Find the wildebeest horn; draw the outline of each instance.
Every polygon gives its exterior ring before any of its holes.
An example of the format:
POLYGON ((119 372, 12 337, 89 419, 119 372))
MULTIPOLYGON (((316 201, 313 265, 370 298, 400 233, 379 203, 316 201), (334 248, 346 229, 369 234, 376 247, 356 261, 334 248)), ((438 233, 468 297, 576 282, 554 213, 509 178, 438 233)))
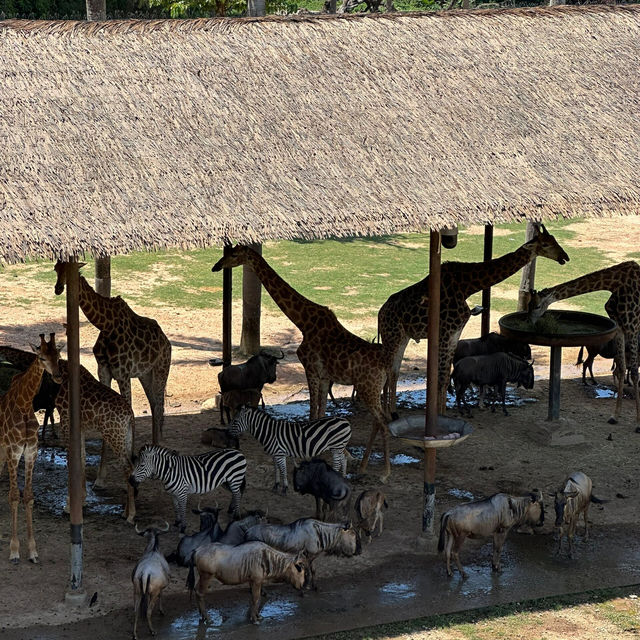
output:
POLYGON ((142 535, 144 532, 144 530, 139 530, 138 525, 136 522, 134 529, 135 527, 135 531, 138 535, 142 535))
POLYGON ((283 350, 281 349, 280 348, 281 354, 281 356, 277 357, 279 356, 272 356, 275 357, 277 359, 283 359, 285 355, 283 350))
POLYGON ((166 521, 164 521, 165 525, 163 528, 158 528, 158 531, 161 532, 167 532, 169 529, 169 523, 166 521))

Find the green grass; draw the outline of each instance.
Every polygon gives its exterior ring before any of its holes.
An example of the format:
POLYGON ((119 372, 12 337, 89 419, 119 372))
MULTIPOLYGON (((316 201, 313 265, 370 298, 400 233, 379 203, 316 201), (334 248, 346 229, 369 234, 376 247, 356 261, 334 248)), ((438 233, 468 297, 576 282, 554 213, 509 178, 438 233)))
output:
MULTIPOLYGON (((314 241, 284 241, 264 244, 264 256, 282 277, 305 296, 318 303, 329 306, 344 320, 367 320, 367 324, 374 325, 378 309, 391 294, 423 278, 428 271, 428 234, 404 234, 385 237, 314 241)), ((221 256, 220 248, 191 251, 140 252, 112 258, 113 295, 122 295, 134 306, 164 306, 216 310, 221 308, 222 274, 211 272, 211 267, 221 256)), ((548 225, 548 229, 566 249, 572 259, 564 266, 543 258, 537 260, 536 287, 541 288, 565 281, 611 264, 596 247, 583 246, 578 250, 566 245, 575 237, 575 231, 567 228, 570 222, 556 222, 548 225)), ((24 279, 52 289, 56 278, 50 262, 41 262, 7 267, 3 277, 24 279)), ((443 251, 444 260, 482 261, 483 236, 461 231, 456 249, 443 251)), ((515 310, 520 277, 518 273, 493 288, 492 308, 500 314, 515 310)), ((499 225, 500 233, 494 237, 494 257, 516 250, 524 242, 524 225, 499 225)), ((572 299, 570 303, 590 312, 601 313, 609 292, 597 292, 572 299)), ((29 305, 28 292, 6 292, 0 286, 0 303, 29 305)), ((234 299, 241 300, 242 269, 233 269, 234 299)), ((265 310, 276 312, 276 306, 266 292, 263 296, 265 310)), ((93 283, 93 264, 88 261, 83 273, 93 283)), ((64 306, 64 296, 51 297, 51 305, 64 306)), ((476 293, 469 301, 470 305, 479 304, 481 295, 476 293)))

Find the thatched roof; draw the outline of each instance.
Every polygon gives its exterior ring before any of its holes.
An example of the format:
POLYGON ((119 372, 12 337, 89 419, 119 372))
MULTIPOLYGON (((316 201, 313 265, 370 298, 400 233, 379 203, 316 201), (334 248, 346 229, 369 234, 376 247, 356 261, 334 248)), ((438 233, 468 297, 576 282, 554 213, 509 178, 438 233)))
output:
POLYGON ((228 239, 236 241, 379 234, 441 227, 451 222, 489 222, 552 217, 640 213, 640 6, 595 7, 591 6, 420 14, 171 21, 115 21, 107 23, 0 21, 0 259, 15 261, 31 255, 52 257, 76 253, 113 254, 144 248, 209 246, 228 239))

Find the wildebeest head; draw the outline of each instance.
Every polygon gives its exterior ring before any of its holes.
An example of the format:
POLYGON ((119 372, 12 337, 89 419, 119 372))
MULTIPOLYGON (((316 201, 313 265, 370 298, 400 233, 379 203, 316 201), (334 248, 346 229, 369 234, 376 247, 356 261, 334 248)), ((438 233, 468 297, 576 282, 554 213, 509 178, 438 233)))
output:
POLYGON ((522 386, 526 389, 532 389, 534 386, 534 377, 533 362, 531 363, 526 363, 526 365, 523 369, 518 381, 518 386, 522 386))
POLYGON ((200 532, 214 527, 218 520, 220 509, 217 505, 214 507, 208 507, 192 509, 192 512, 200 517, 200 532))
POLYGON ((361 537, 358 531, 349 522, 341 525, 339 534, 340 542, 333 551, 341 555, 348 556, 359 555, 362 551, 361 537))
POLYGON ((291 568, 290 575, 290 582, 296 589, 301 590, 306 587, 307 582, 310 575, 308 558, 305 552, 301 551, 296 556, 291 568))
POLYGON ((571 500, 577 496, 578 492, 577 490, 566 492, 562 490, 559 490, 552 494, 551 494, 554 498, 554 507, 556 516, 555 525, 557 527, 561 527, 569 515, 568 511, 571 511, 571 500))

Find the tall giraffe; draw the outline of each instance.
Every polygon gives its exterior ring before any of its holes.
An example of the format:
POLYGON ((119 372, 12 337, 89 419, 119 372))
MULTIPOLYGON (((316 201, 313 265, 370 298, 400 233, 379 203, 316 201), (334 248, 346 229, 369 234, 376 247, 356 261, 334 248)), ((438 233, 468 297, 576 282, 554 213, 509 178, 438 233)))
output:
MULTIPOLYGON (((545 257, 563 264, 570 259, 552 235, 547 232, 543 225, 539 225, 537 236, 513 252, 487 262, 474 263, 444 262, 441 268, 440 340, 438 364, 439 412, 445 410, 446 394, 454 352, 461 333, 471 314, 466 299, 473 294, 492 286, 512 275, 537 256, 545 257)), ((418 341, 427 337, 429 275, 422 280, 391 295, 381 308, 378 315, 378 331, 388 361, 389 398, 389 411, 396 412, 396 391, 399 372, 405 349, 410 339, 418 341)))
POLYGON ((33 530, 33 499, 32 480, 34 463, 37 455, 38 431, 39 426, 32 407, 33 398, 39 388, 43 371, 47 370, 56 382, 60 382, 59 363, 59 352, 55 343, 55 334, 51 332, 49 342, 45 340, 44 334, 40 334, 40 345, 34 348, 36 355, 32 363, 25 372, 19 374, 14 377, 6 394, 0 397, 0 473, 6 460, 8 466, 10 486, 8 499, 10 504, 12 520, 12 533, 10 543, 10 560, 16 564, 19 560, 19 542, 17 533, 18 521, 18 506, 20 495, 17 479, 18 464, 24 455, 25 477, 23 500, 25 509, 27 542, 30 560, 35 563, 39 560, 33 530))
MULTIPOLYGON (((98 376, 100 381, 109 388, 113 378, 117 381, 120 392, 127 402, 131 405, 131 378, 139 378, 151 407, 153 443, 158 443, 162 437, 164 417, 164 398, 171 361, 171 344, 155 319, 137 315, 121 297, 103 297, 90 286, 84 277, 79 277, 79 304, 87 319, 101 331, 92 350, 98 364, 98 376)), ((68 262, 58 261, 54 268, 57 274, 55 294, 60 295, 66 286, 68 262)))
POLYGON ((610 318, 618 324, 619 329, 616 339, 615 374, 618 385, 617 399, 613 416, 608 419, 614 425, 619 419, 623 394, 624 379, 627 368, 625 352, 625 345, 629 355, 629 366, 634 389, 636 408, 636 422, 640 424, 640 403, 638 383, 638 336, 640 332, 640 266, 634 261, 626 261, 605 269, 598 270, 575 279, 537 292, 532 291, 529 305, 530 319, 534 322, 540 318, 551 304, 557 301, 598 290, 610 291, 611 295, 605 304, 605 309, 610 318))
POLYGON ((303 334, 303 340, 297 350, 297 355, 305 370, 310 394, 310 419, 325 416, 328 390, 331 382, 354 386, 359 399, 365 403, 374 421, 360 470, 364 472, 377 431, 381 429, 384 452, 384 469, 381 480, 386 480, 390 474, 388 423, 389 417, 382 407, 381 395, 386 379, 386 367, 382 345, 369 343, 350 332, 338 321, 333 311, 302 296, 278 275, 259 254, 246 246, 238 245, 212 267, 214 272, 247 264, 252 268, 274 301, 303 334))

